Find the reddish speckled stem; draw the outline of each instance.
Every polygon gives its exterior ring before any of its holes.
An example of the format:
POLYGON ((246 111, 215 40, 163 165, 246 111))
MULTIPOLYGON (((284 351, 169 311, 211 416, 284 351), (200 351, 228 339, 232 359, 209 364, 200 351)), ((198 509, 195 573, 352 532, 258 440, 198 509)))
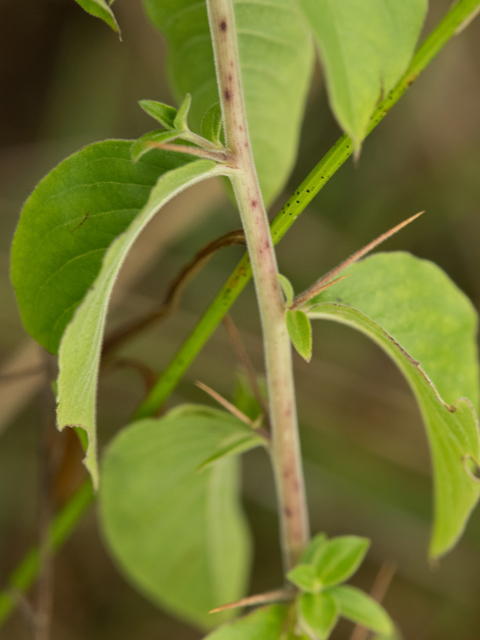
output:
POLYGON ((207 0, 211 33, 215 56, 217 77, 225 127, 226 146, 232 152, 236 169, 230 177, 235 193, 245 232, 262 322, 269 401, 270 422, 272 429, 272 456, 280 511, 281 535, 285 566, 287 570, 297 564, 301 553, 309 539, 308 519, 299 441, 291 357, 291 347, 285 320, 285 307, 277 277, 278 269, 267 217, 252 155, 242 87, 233 5, 231 0, 207 0))

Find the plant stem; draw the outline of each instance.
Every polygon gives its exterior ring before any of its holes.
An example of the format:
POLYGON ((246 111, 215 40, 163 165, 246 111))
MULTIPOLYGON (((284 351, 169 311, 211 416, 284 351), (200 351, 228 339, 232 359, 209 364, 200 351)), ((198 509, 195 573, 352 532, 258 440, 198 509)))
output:
MULTIPOLYGON (((250 280, 252 274, 248 254, 245 254, 228 280, 160 377, 149 395, 135 413, 134 419, 153 416, 163 404, 176 387, 189 367, 228 311, 250 280)), ((443 48, 461 26, 474 16, 480 5, 480 0, 459 0, 422 44, 414 56, 408 69, 392 91, 379 105, 371 118, 370 133, 408 89, 417 77, 443 48)), ((344 134, 319 162, 295 192, 295 196, 290 199, 273 221, 271 229, 274 244, 279 242, 300 214, 328 181, 352 154, 352 144, 350 138, 344 134)), ((53 550, 57 550, 75 529, 81 518, 93 501, 91 482, 89 478, 56 517, 52 525, 53 550)), ((39 572, 38 547, 30 549, 10 576, 7 583, 12 587, 0 592, 0 627, 17 604, 12 589, 27 592, 39 572)))
POLYGON ((235 18, 232 0, 207 0, 210 29, 215 57, 217 80, 224 121, 226 147, 233 153, 236 170, 230 177, 240 211, 255 283, 263 331, 270 420, 272 435, 272 457, 278 497, 282 547, 285 569, 289 570, 298 563, 301 554, 309 539, 309 526, 298 431, 290 342, 285 319, 285 307, 277 276, 278 270, 269 225, 257 176, 248 131, 248 125, 244 101, 236 34, 235 18))

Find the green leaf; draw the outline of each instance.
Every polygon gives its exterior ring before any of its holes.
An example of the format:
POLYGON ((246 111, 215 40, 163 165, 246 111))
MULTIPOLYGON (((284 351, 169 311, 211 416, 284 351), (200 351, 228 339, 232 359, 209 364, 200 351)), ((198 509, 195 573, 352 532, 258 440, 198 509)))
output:
POLYGON ((319 550, 327 541, 327 537, 325 533, 320 533, 315 535, 306 548, 303 552, 301 558, 302 562, 308 564, 312 563, 313 559, 315 555, 319 550))
POLYGON ((221 107, 219 102, 217 102, 208 109, 202 120, 201 129, 202 136, 216 144, 219 146, 222 129, 222 123, 223 125, 221 107))
POLYGON ((122 571, 137 588, 154 602, 171 613, 203 628, 212 628, 231 616, 232 612, 209 615, 208 610, 243 597, 247 582, 250 563, 250 538, 246 522, 240 507, 238 459, 224 459, 199 474, 197 470, 202 461, 245 426, 224 411, 201 406, 187 405, 175 409, 162 418, 140 421, 122 430, 109 446, 102 463, 102 482, 100 488, 100 513, 103 530, 110 549, 122 571))
POLYGON ((300 588, 303 592, 314 593, 319 592, 323 584, 318 580, 314 566, 307 564, 299 564, 290 571, 288 572, 287 577, 291 582, 300 588))
POLYGON ((266 607, 260 608, 232 623, 221 627, 206 637, 205 640, 280 640, 285 619, 288 611, 287 607, 280 605, 275 605, 266 607))
POLYGON ((93 16, 100 18, 105 22, 116 32, 120 35, 120 30, 118 24, 112 11, 105 0, 76 0, 77 3, 88 13, 93 16))
POLYGON ((299 599, 300 628, 313 640, 327 640, 336 624, 338 620, 339 612, 339 608, 337 602, 329 593, 323 592, 316 594, 302 594, 299 599))
POLYGON ((447 552, 457 541, 480 494, 480 485, 464 466, 469 458, 479 465, 480 449, 477 420, 473 407, 478 407, 478 368, 476 338, 477 314, 472 304, 440 268, 428 261, 416 258, 406 253, 375 254, 344 271, 356 276, 342 281, 316 298, 314 302, 321 303, 308 315, 312 318, 326 318, 352 326, 371 338, 393 359, 407 379, 418 401, 425 424, 432 455, 435 490, 435 519, 429 554, 435 557, 447 552))
POLYGON ((149 143, 156 142, 154 143, 159 143, 176 140, 186 132, 181 130, 154 130, 142 136, 131 145, 130 154, 133 162, 137 162, 144 154, 153 150, 149 143))
POLYGON ((146 204, 130 224, 128 228, 116 238, 106 251, 100 271, 63 335, 59 352, 59 367, 57 420, 59 429, 69 426, 81 427, 87 431, 89 438, 89 445, 86 456, 85 463, 91 475, 95 487, 98 483, 98 474, 96 456, 95 410, 98 372, 102 340, 110 296, 122 264, 135 240, 155 213, 167 202, 185 188, 214 175, 220 175, 221 171, 212 161, 201 160, 187 164, 162 175, 152 190, 146 204))
POLYGON ((389 93, 405 71, 412 57, 427 9, 427 0, 343 0, 339 2, 328 0, 298 0, 316 38, 325 71, 330 102, 335 115, 341 126, 352 139, 357 151, 366 135, 370 117, 381 98, 389 93))
POLYGON ((294 291, 293 287, 288 279, 284 276, 280 274, 277 274, 277 277, 280 283, 283 292, 285 296, 287 306, 291 306, 293 302, 294 296, 294 291))
POLYGON ((176 127, 174 123, 178 112, 174 107, 167 105, 163 103, 151 100, 141 100, 139 103, 140 107, 149 115, 163 125, 167 129, 172 130, 176 127))
MULTIPOLYGON (((295 161, 301 123, 312 72, 313 50, 311 38, 303 17, 299 15, 295 0, 275 0, 269 3, 262 0, 234 0, 234 4, 242 77, 251 142, 262 191, 267 204, 271 203, 283 187, 295 161)), ((172 87, 179 101, 189 92, 193 97, 189 120, 193 131, 200 131, 202 119, 209 108, 219 100, 207 14, 206 3, 195 0, 143 0, 149 15, 156 27, 165 34, 168 44, 168 64, 172 87)))
POLYGON ((394 626, 389 616, 382 606, 367 594, 356 588, 349 586, 332 587, 328 592, 337 602, 340 610, 340 615, 371 630, 388 636, 394 632, 394 626))
POLYGON ((264 438, 256 433, 252 428, 244 424, 239 421, 239 426, 238 431, 232 434, 230 438, 225 439, 218 448, 205 459, 201 463, 198 468, 198 471, 202 471, 210 466, 219 460, 237 455, 259 446, 265 446, 266 442, 264 438))
POLYGON ((146 204, 151 191, 160 176, 193 160, 190 156, 155 150, 148 155, 148 160, 132 164, 130 157, 131 141, 111 140, 90 145, 64 160, 39 183, 23 208, 12 246, 11 273, 23 322, 27 330, 40 344, 53 353, 57 352, 61 337, 74 312, 93 284, 101 268, 103 258, 108 248, 119 235, 124 232, 146 204))
POLYGON ((313 557, 312 562, 316 570, 317 575, 324 587, 335 585, 345 581, 355 573, 362 562, 366 554, 370 544, 368 539, 355 536, 342 536, 331 539, 319 546, 313 557))
POLYGON ((299 354, 303 358, 308 362, 310 361, 312 354, 312 331, 309 319, 303 311, 298 310, 292 311, 287 308, 286 315, 286 321, 287 327, 292 343, 299 354))
POLYGON ((191 95, 187 93, 181 105, 178 110, 177 114, 174 121, 174 125, 177 130, 188 130, 188 116, 191 105, 192 100, 191 95))

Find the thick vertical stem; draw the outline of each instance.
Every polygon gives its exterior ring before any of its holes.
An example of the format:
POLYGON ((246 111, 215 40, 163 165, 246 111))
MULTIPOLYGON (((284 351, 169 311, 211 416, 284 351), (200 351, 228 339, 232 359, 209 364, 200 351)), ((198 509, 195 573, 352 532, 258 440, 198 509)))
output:
POLYGON ((309 538, 308 519, 298 433, 290 342, 285 321, 285 308, 277 276, 278 271, 267 217, 252 155, 243 95, 232 0, 207 0, 209 18, 216 63, 217 76, 225 128, 226 144, 233 154, 236 168, 231 178, 243 222, 262 321, 269 399, 270 421, 272 428, 272 451, 280 513, 282 545, 286 570, 295 565, 309 538))

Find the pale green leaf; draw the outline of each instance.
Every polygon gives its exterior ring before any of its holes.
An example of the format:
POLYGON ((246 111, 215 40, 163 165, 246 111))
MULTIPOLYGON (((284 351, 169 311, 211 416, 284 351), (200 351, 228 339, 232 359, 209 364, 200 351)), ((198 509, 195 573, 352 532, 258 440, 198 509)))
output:
POLYGON ((303 552, 301 558, 302 563, 311 563, 315 555, 319 550, 327 541, 327 537, 325 533, 319 533, 314 536, 306 548, 303 552))
POLYGON ((102 463, 102 480, 99 493, 101 522, 108 545, 123 573, 144 594, 167 611, 202 628, 212 628, 236 613, 230 612, 208 615, 211 609, 243 597, 248 578, 250 563, 250 538, 246 522, 240 506, 239 489, 238 458, 223 459, 199 474, 198 466, 227 439, 244 427, 237 419, 223 411, 201 406, 187 405, 175 409, 162 418, 143 420, 123 429, 109 446, 102 463))
MULTIPOLYGON (((313 51, 311 36, 294 0, 233 0, 236 20, 242 77, 251 141, 263 194, 267 204, 271 203, 283 187, 295 161, 301 122, 312 71, 313 51)), ((171 82, 178 100, 182 100, 186 93, 193 95, 189 120, 192 130, 199 133, 203 116, 211 106, 219 101, 212 48, 209 33, 206 3, 195 0, 143 0, 152 22, 166 35, 168 46, 168 64, 171 82)))
POLYGON ((234 622, 221 627, 206 637, 205 640, 280 640, 288 610, 287 606, 277 605, 260 608, 234 622))
POLYGON ((180 167, 162 175, 152 190, 148 201, 124 232, 117 237, 107 250, 99 273, 63 335, 59 351, 59 365, 57 418, 59 430, 69 426, 83 427, 89 435, 89 443, 85 463, 92 477, 95 487, 98 483, 98 476, 96 455, 95 413, 98 372, 102 341, 108 305, 114 284, 122 264, 135 240, 155 213, 167 202, 177 194, 187 187, 214 175, 220 175, 222 170, 211 161, 199 160, 180 167))
POLYGON ((239 422, 239 427, 238 431, 232 434, 230 438, 224 440, 217 449, 212 452, 206 459, 202 461, 197 470, 202 471, 214 463, 221 459, 226 458, 240 454, 259 446, 265 446, 266 442, 264 438, 256 433, 251 427, 239 422))
POLYGON ((188 116, 191 105, 192 100, 191 95, 187 93, 175 117, 174 125, 177 130, 188 130, 188 116))
POLYGON ((287 578, 304 592, 313 593, 319 592, 323 584, 318 580, 314 566, 307 564, 299 564, 287 573, 287 578))
POLYGON ((290 282, 286 277, 281 274, 277 274, 277 277, 280 283, 283 292, 285 296, 287 306, 291 306, 293 302, 294 296, 294 291, 293 287, 290 282))
POLYGON ((299 599, 298 604, 300 619, 300 628, 313 640, 327 640, 329 637, 338 620, 339 612, 339 607, 335 599, 325 591, 317 594, 302 594, 299 599))
POLYGON ((175 119, 178 112, 174 107, 152 100, 142 100, 138 103, 144 111, 153 118, 155 119, 167 129, 171 130, 175 128, 175 119))
POLYGON ((298 0, 313 31, 320 51, 320 55, 325 71, 330 102, 335 115, 341 126, 351 137, 357 149, 366 135, 369 120, 377 104, 394 86, 406 70, 411 59, 422 27, 427 8, 427 0, 298 0))
POLYGON ((202 136, 216 144, 219 145, 222 131, 222 115, 220 103, 216 103, 209 108, 202 120, 201 129, 202 136))
POLYGON ((152 151, 152 146, 148 143, 153 143, 172 142, 182 136, 186 132, 181 130, 158 130, 152 131, 142 136, 131 145, 130 153, 132 161, 136 162, 146 153, 152 151))
POLYGON ((160 176, 193 160, 191 156, 157 150, 151 151, 146 159, 133 165, 130 156, 132 141, 110 140, 88 146, 64 160, 39 183, 24 205, 12 245, 11 274, 23 322, 27 330, 40 344, 53 353, 57 352, 61 337, 75 310, 91 287, 100 270, 106 250, 120 234, 124 232, 146 204, 151 191, 160 176))
POLYGON ((315 567, 317 576, 324 586, 332 586, 345 581, 355 573, 362 562, 370 545, 370 540, 356 536, 340 536, 327 541, 319 546, 312 559, 312 563, 315 567))
POLYGON ((355 276, 342 281, 316 298, 318 305, 309 313, 310 317, 330 319, 352 326, 367 335, 384 349, 404 374, 418 401, 425 424, 432 456, 435 490, 435 519, 430 551, 432 556, 439 556, 451 548, 462 533, 469 515, 480 495, 480 485, 465 468, 468 458, 479 464, 480 452, 477 418, 473 407, 478 407, 478 368, 476 339, 477 315, 473 305, 440 268, 428 261, 416 258, 406 253, 399 252, 375 255, 345 270, 355 276))
POLYGON ((338 603, 341 616, 346 618, 371 630, 388 636, 394 632, 394 626, 389 616, 383 607, 367 594, 356 588, 349 586, 341 586, 330 589, 328 592, 338 603))
POLYGON ((312 354, 312 332, 309 319, 303 311, 297 310, 292 311, 287 308, 286 315, 286 323, 289 335, 293 345, 301 357, 305 359, 308 363, 310 361, 312 354))
POLYGON ((120 35, 120 30, 112 10, 111 9, 105 0, 76 0, 77 3, 88 13, 93 16, 100 18, 105 22, 116 32, 120 35))

